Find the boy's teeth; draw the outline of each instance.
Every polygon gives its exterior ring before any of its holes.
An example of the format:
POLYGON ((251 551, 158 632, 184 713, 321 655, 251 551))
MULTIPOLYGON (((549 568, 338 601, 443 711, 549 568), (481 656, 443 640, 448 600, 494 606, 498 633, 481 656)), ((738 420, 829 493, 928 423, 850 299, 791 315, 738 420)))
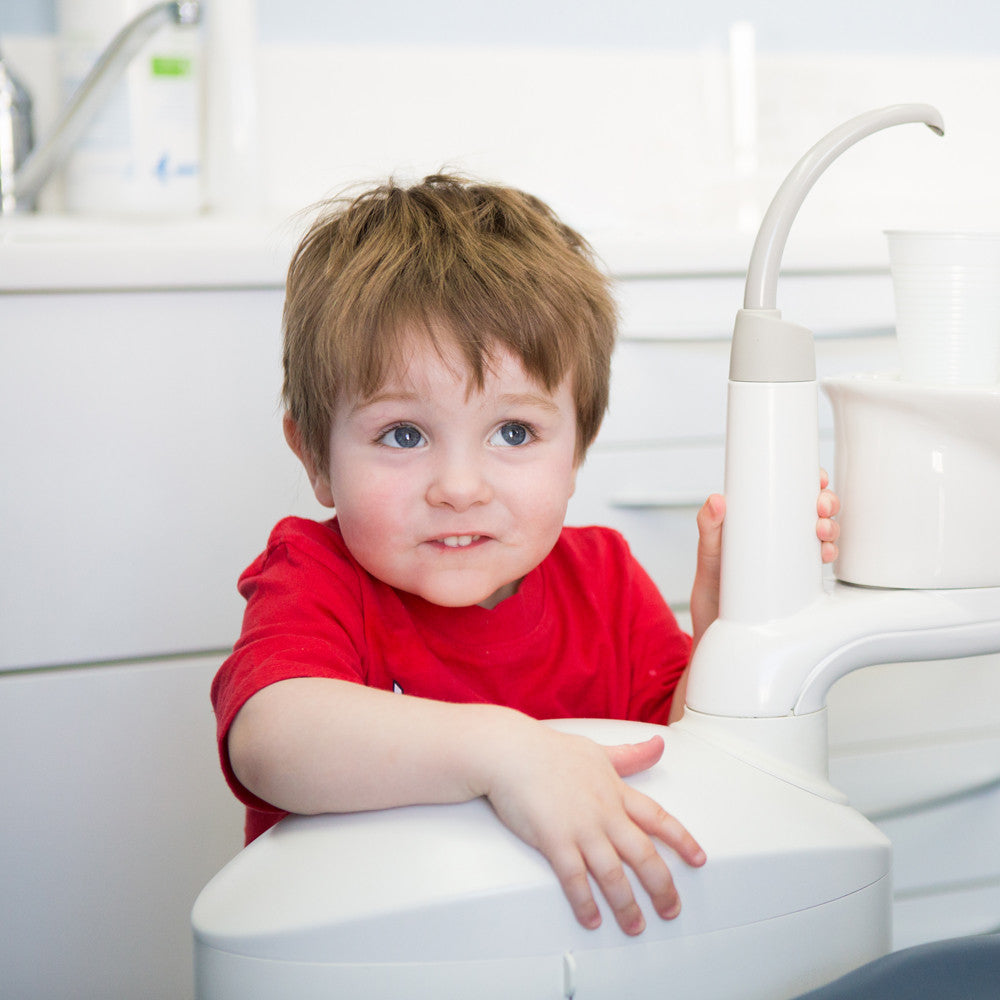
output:
POLYGON ((462 547, 467 546, 481 537, 477 535, 457 535, 455 536, 449 536, 442 539, 443 544, 449 547, 462 547))

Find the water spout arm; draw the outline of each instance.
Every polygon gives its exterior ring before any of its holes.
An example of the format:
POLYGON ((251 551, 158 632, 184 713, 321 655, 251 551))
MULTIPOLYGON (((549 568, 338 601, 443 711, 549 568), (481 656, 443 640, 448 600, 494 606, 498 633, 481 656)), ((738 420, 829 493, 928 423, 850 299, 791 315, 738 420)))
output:
POLYGON ((924 123, 938 135, 944 135, 944 123, 939 111, 928 104, 900 104, 870 111, 849 120, 828 134, 807 152, 788 175, 773 199, 759 229, 749 262, 744 301, 744 309, 773 310, 776 306, 776 287, 782 256, 792 224, 807 194, 825 169, 846 150, 870 134, 899 124, 924 123))
POLYGON ((725 483, 727 510, 724 528, 720 618, 754 624, 784 618, 808 606, 822 595, 822 572, 819 545, 815 537, 815 502, 819 463, 815 353, 810 330, 782 318, 775 305, 777 279, 786 239, 800 205, 819 176, 840 154, 870 133, 904 122, 925 122, 935 131, 944 131, 940 113, 930 105, 906 104, 871 111, 846 122, 822 139, 798 162, 779 189, 762 221, 748 269, 744 308, 737 314, 731 348, 725 483))
POLYGON ((5 191, 2 203, 4 211, 17 207, 31 206, 50 177, 65 161, 71 150, 105 102, 127 66, 152 35, 166 23, 190 25, 200 23, 201 6, 198 0, 171 0, 154 4, 127 23, 113 38, 61 113, 47 139, 31 151, 14 175, 12 198, 5 191))

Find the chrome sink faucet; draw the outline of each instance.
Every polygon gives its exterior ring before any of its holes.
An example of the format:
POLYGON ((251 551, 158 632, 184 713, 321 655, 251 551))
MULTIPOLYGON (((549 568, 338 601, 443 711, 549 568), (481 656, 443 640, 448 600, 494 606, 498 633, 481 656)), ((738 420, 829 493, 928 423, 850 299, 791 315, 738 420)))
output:
MULTIPOLYGON (((152 5, 127 23, 112 39, 60 114, 49 135, 43 142, 31 149, 20 163, 0 163, 0 214, 34 210, 37 195, 52 175, 65 161, 77 141, 103 105, 127 66, 150 37, 165 24, 196 25, 201 21, 202 5, 198 0, 171 0, 152 5)), ((0 142, 0 156, 4 156, 5 146, 0 142)))

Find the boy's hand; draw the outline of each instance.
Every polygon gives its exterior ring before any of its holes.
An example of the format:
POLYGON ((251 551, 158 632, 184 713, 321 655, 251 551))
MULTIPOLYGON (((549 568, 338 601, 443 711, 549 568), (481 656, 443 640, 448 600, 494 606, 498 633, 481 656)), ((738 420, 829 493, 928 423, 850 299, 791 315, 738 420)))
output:
POLYGON ((821 489, 817 504, 818 519, 816 529, 817 536, 821 542, 822 562, 827 563, 833 562, 838 557, 838 549, 836 543, 839 536, 840 528, 838 523, 832 520, 840 511, 840 503, 838 495, 827 488, 829 484, 829 478, 825 470, 821 469, 820 483, 821 489))
POLYGON ((499 818, 520 838, 537 849, 549 860, 580 924, 595 929, 602 920, 588 880, 592 875, 625 934, 636 935, 647 926, 624 869, 630 866, 661 918, 670 919, 680 913, 680 900, 667 865, 654 846, 653 837, 673 848, 688 865, 699 866, 705 862, 705 853, 681 824, 651 799, 626 784, 621 778, 652 766, 664 751, 660 736, 633 746, 605 748, 583 737, 561 733, 528 719, 514 739, 505 739, 486 794, 499 818))
MULTIPOLYGON (((696 572, 691 597, 690 607, 693 637, 695 644, 711 623, 718 617, 721 555, 722 547, 722 529, 725 513, 725 500, 720 494, 712 494, 697 514, 699 537, 696 572)), ((829 480, 826 470, 820 469, 820 491, 817 501, 816 533, 821 545, 821 558, 825 564, 837 559, 838 551, 836 543, 839 536, 839 524, 833 520, 840 508, 839 496, 828 488, 829 480)))

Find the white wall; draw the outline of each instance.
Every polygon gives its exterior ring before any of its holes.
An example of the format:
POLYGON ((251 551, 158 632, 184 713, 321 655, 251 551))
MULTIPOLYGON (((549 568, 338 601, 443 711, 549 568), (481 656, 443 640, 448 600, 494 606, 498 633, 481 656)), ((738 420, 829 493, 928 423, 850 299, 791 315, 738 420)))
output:
MULTIPOLYGON (((317 0, 256 0, 262 41, 320 41, 344 43, 470 43, 627 46, 637 45, 684 50, 724 44, 730 22, 748 20, 757 26, 762 51, 865 52, 957 52, 995 54, 1000 50, 1000 8, 990 0, 959 0, 944 7, 932 0, 892 0, 874 5, 870 0, 839 0, 835 3, 795 0, 712 0, 700 3, 654 0, 584 0, 570 5, 563 0, 510 0, 502 4, 470 0, 429 0, 419 5, 396 0, 364 3, 317 0)), ((56 0, 4 0, 0 8, 0 33, 46 33, 56 30, 56 0)))
POLYGON ((924 101, 939 105, 949 130, 943 142, 916 125, 874 137, 842 159, 811 195, 796 231, 949 225, 996 225, 1000 212, 994 180, 1000 171, 997 93, 1000 58, 756 54, 745 64, 725 49, 690 54, 643 50, 489 47, 460 48, 275 44, 261 47, 260 127, 263 171, 270 205, 284 213, 349 184, 391 172, 414 177, 448 165, 533 190, 593 238, 610 229, 650 240, 681 240, 755 231, 767 202, 796 160, 831 127, 868 109, 901 102, 924 101))
MULTIPOLYGON (((551 0, 513 0, 503 5, 443 0, 417 5, 385 0, 368 4, 322 3, 317 0, 208 0, 230 25, 230 11, 248 7, 256 16, 256 51, 242 58, 256 61, 258 153, 240 158, 237 170, 252 162, 260 184, 252 206, 280 218, 354 182, 393 175, 417 176, 449 166, 533 190, 595 240, 609 229, 658 240, 753 233, 774 190, 798 157, 826 131, 853 115, 886 104, 921 100, 939 106, 949 129, 946 141, 937 143, 915 128, 872 139, 843 159, 808 200, 795 232, 945 225, 973 227, 1000 226, 1000 205, 994 180, 1000 171, 1000 7, 990 0, 956 0, 945 18, 930 0, 820 4, 786 0, 720 1, 704 4, 595 0, 569 5, 551 0), (750 36, 730 34, 737 20, 752 26, 750 36)), ((55 114, 54 71, 17 46, 19 29, 52 30, 56 0, 5 1, 0 27, 4 52, 36 93, 39 123, 55 114)), ((235 191, 245 178, 229 175, 217 189, 235 191)), ((51 185, 45 208, 58 208, 57 185, 51 185)))

